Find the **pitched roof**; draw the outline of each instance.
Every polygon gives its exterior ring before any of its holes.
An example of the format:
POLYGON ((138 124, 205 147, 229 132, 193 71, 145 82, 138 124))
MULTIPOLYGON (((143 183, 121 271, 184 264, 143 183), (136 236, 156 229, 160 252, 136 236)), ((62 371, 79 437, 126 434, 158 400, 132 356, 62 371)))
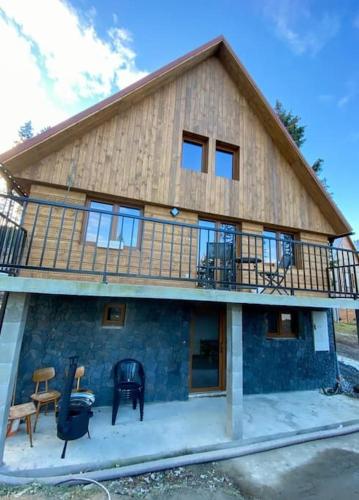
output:
POLYGON ((34 162, 62 146, 70 138, 84 133, 91 128, 112 116, 117 112, 120 106, 135 102, 154 90, 211 56, 215 55, 220 59, 227 70, 260 118, 267 131, 275 142, 311 195, 316 201, 322 212, 331 223, 338 235, 351 231, 351 227, 304 158, 288 132, 278 117, 223 36, 219 36, 122 90, 38 135, 1 154, 0 161, 10 167, 15 175, 19 175, 22 167, 34 162))

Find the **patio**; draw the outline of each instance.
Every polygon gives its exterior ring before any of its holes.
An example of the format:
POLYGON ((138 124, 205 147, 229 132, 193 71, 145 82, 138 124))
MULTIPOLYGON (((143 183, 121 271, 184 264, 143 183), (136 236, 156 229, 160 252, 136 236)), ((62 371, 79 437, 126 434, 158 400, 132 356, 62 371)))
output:
MULTIPOLYGON (((216 448, 227 447, 232 443, 226 435, 225 425, 226 419, 226 397, 197 397, 184 401, 145 404, 145 421, 139 422, 138 411, 134 411, 128 406, 120 408, 116 425, 111 427, 111 407, 96 407, 90 425, 91 439, 84 437, 76 441, 70 442, 65 460, 60 459, 63 442, 56 437, 56 428, 53 414, 46 415, 42 414, 34 438, 34 448, 30 447, 23 423, 15 435, 7 439, 4 458, 4 465, 0 470, 0 474, 43 475, 56 475, 56 467, 61 473, 73 472, 125 465, 216 448)), ((265 441, 279 435, 289 435, 330 426, 337 426, 354 421, 359 422, 358 415, 359 401, 345 396, 326 397, 315 391, 306 391, 259 395, 244 396, 244 444, 256 441, 265 441)))

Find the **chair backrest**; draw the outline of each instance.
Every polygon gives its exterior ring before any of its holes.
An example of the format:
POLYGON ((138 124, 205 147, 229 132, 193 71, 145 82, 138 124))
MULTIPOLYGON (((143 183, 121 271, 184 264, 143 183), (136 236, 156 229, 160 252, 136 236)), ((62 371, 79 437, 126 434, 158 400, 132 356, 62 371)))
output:
POLYGON ((134 382, 142 384, 144 383, 144 377, 145 377, 143 365, 138 361, 134 359, 128 358, 120 361, 115 365, 114 370, 114 375, 115 383, 118 384, 122 382, 134 382))
POLYGON ((293 258, 291 254, 285 253, 284 253, 281 258, 278 264, 278 268, 284 269, 284 271, 287 271, 292 264, 292 262, 293 258))
POLYGON ((40 385, 40 383, 45 383, 45 391, 48 391, 48 381, 54 378, 55 376, 55 371, 54 367, 45 367, 47 368, 42 368, 38 369, 33 372, 32 380, 36 385, 35 389, 35 393, 37 393, 39 389, 40 385))
POLYGON ((234 248, 233 243, 227 242, 207 242, 207 259, 219 259, 222 261, 231 261, 234 257, 234 248))
POLYGON ((85 371, 85 367, 83 366, 78 366, 75 373, 76 389, 79 390, 80 388, 80 381, 81 379, 84 375, 85 371))

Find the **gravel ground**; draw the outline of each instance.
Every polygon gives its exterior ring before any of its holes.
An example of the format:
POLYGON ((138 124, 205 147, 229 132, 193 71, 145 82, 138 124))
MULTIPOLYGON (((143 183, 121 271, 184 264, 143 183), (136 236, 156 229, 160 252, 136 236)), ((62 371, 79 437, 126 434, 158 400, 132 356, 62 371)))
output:
MULTIPOLYGON (((130 477, 103 483, 110 493, 112 499, 119 498, 123 500, 137 498, 148 500, 166 499, 177 500, 225 500, 244 499, 237 486, 226 474, 218 470, 215 464, 203 464, 196 466, 182 467, 162 472, 152 473, 134 477, 130 477)), ((50 487, 33 484, 15 488, 0 485, 0 497, 13 500, 20 498, 24 500, 32 500, 59 499, 63 500, 82 499, 100 500, 106 497, 105 492, 96 485, 64 486, 50 487)))

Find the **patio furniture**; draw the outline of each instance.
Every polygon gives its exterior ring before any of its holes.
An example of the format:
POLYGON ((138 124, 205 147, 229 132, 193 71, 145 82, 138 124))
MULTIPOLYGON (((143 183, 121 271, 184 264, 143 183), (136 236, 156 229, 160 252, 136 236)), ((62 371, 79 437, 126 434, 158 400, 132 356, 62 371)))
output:
MULTIPOLYGON (((285 281, 287 273, 289 269, 292 264, 293 259, 291 254, 283 254, 283 255, 278 263, 276 271, 267 271, 259 272, 259 275, 262 276, 267 287, 274 287, 270 292, 271 295, 277 290, 280 295, 282 295, 282 292, 287 295, 289 295, 288 291, 282 285, 284 281, 284 286, 286 285, 285 281)), ((264 287, 260 293, 264 293, 265 289, 264 287)))
POLYGON ((114 368, 114 391, 112 413, 112 425, 115 425, 117 414, 121 399, 132 401, 132 404, 134 411, 136 408, 139 402, 140 414, 140 420, 143 421, 145 385, 145 374, 143 366, 140 362, 134 359, 123 359, 116 364, 114 368))
POLYGON ((86 388, 81 388, 80 386, 81 378, 84 376, 85 372, 85 367, 83 366, 78 366, 76 370, 74 378, 75 382, 75 388, 72 389, 72 393, 89 393, 93 394, 93 390, 86 388))
POLYGON ((62 399, 60 404, 59 415, 57 425, 57 437, 65 441, 62 453, 61 458, 65 458, 68 441, 79 439, 87 433, 90 439, 89 426, 89 420, 93 414, 91 410, 94 400, 93 394, 77 393, 72 392, 77 365, 77 356, 69 357, 70 363, 65 382, 62 399))
POLYGON ((198 282, 200 287, 207 288, 216 288, 217 284, 219 284, 221 288, 226 288, 235 283, 236 279, 235 256, 234 247, 233 243, 227 242, 207 242, 207 252, 205 258, 198 267, 198 282))
POLYGON ((34 431, 35 433, 40 411, 42 406, 46 406, 45 410, 45 414, 47 414, 48 406, 50 404, 54 404, 55 420, 58 402, 62 394, 56 390, 49 390, 48 382, 55 377, 55 370, 52 366, 35 370, 32 377, 33 382, 36 384, 35 388, 35 392, 31 395, 31 399, 36 403, 36 414, 34 426, 34 431), (45 390, 43 391, 40 390, 40 385, 44 383, 45 390))
POLYGON ((30 446, 33 447, 32 439, 31 416, 36 414, 36 408, 33 402, 26 403, 12 406, 11 405, 8 418, 9 424, 7 431, 7 437, 11 434, 12 425, 15 420, 25 419, 26 425, 26 430, 29 436, 30 446))

